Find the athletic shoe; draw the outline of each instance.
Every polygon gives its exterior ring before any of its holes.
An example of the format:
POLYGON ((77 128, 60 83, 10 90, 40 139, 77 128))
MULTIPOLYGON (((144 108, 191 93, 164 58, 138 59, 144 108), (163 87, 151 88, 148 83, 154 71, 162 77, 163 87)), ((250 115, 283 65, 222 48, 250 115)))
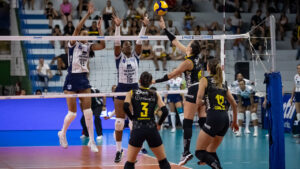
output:
POLYGON ((239 137, 243 134, 241 132, 237 132, 236 135, 236 137, 239 137))
POLYGON ((97 136, 96 139, 97 141, 101 141, 103 136, 101 135, 99 136, 97 136))
POLYGON ((123 152, 123 149, 120 150, 122 151, 117 151, 116 156, 114 161, 115 163, 119 163, 121 160, 123 152))
POLYGON ((185 152, 187 153, 183 153, 179 163, 178 165, 181 166, 185 165, 187 162, 193 158, 193 155, 189 152, 185 152))
POLYGON ((141 151, 143 154, 147 154, 149 152, 144 148, 142 148, 141 151))
POLYGON ((244 132, 246 134, 250 134, 251 132, 247 127, 244 132))
POLYGON ((80 140, 81 139, 89 138, 83 134, 83 135, 80 136, 80 140))
POLYGON ((90 147, 91 151, 97 153, 95 152, 99 152, 98 148, 97 147, 97 146, 94 141, 89 141, 88 143, 88 147, 90 147))
POLYGON ((66 137, 66 135, 61 132, 63 131, 59 131, 58 133, 59 141, 60 145, 64 148, 67 148, 68 147, 68 143, 66 137))
POLYGON ((176 128, 172 128, 171 131, 173 134, 176 130, 176 128))
POLYGON ((258 132, 254 132, 253 136, 256 137, 258 136, 258 132))

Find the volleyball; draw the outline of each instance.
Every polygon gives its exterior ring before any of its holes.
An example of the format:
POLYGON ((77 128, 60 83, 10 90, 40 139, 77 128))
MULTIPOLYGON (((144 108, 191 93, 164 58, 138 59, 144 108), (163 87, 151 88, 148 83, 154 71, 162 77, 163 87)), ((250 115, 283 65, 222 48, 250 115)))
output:
POLYGON ((154 11, 156 14, 161 16, 166 14, 168 9, 168 6, 166 2, 164 1, 156 1, 154 5, 154 11))

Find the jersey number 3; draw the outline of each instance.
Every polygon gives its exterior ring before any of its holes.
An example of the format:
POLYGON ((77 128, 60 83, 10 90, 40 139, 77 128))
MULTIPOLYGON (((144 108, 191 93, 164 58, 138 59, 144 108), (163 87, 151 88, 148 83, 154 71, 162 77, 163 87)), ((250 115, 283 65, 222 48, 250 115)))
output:
POLYGON ((142 107, 142 110, 140 116, 143 117, 148 117, 148 104, 150 103, 143 102, 141 103, 142 107))
POLYGON ((224 96, 217 94, 215 98, 216 98, 218 105, 219 106, 215 106, 214 109, 217 110, 225 110, 225 106, 223 105, 224 103, 224 96))

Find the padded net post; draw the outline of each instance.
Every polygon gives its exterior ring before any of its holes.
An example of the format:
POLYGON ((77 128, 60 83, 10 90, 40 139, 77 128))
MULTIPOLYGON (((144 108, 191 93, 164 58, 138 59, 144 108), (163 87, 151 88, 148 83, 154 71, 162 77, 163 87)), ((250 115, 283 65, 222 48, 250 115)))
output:
POLYGON ((276 20, 273 14, 271 17, 270 15, 270 30, 271 44, 271 48, 272 64, 271 70, 272 72, 276 71, 276 44, 275 33, 276 35, 275 28, 276 20))

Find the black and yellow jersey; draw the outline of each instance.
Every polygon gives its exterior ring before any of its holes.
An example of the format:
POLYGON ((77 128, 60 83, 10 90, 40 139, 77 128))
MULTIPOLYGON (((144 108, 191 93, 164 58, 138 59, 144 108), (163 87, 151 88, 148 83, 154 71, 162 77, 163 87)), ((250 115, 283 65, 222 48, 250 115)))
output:
POLYGON ((150 121, 155 122, 155 120, 154 113, 157 105, 158 97, 156 92, 147 88, 141 88, 137 89, 131 91, 132 98, 131 96, 131 101, 133 109, 133 121, 142 121, 140 122, 150 121))
POLYGON ((220 88, 217 86, 215 81, 213 77, 211 76, 207 76, 206 78, 208 83, 207 86, 207 88, 205 90, 205 100, 207 112, 212 111, 225 111, 226 109, 226 99, 227 89, 228 91, 227 85, 222 84, 222 88, 220 88))
POLYGON ((202 65, 201 60, 199 56, 200 55, 189 55, 191 56, 187 56, 186 55, 185 60, 190 60, 193 64, 193 68, 192 70, 188 70, 184 72, 186 83, 187 87, 189 87, 194 84, 199 82, 200 79, 202 75, 202 65))

